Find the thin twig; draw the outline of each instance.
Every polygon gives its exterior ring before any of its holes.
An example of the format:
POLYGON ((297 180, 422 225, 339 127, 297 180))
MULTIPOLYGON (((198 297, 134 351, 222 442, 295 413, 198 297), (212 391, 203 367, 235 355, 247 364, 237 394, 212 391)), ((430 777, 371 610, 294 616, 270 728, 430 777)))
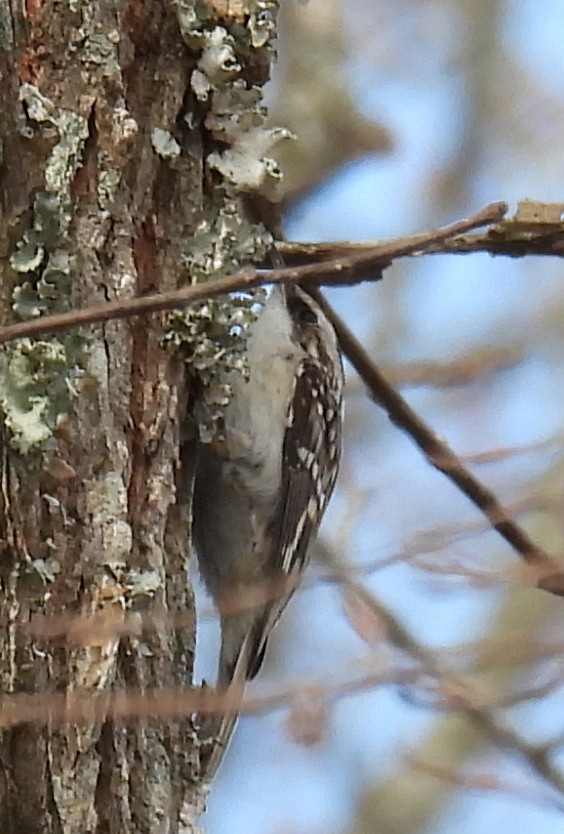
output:
POLYGON ((501 779, 498 775, 486 772, 479 774, 464 770, 457 771, 452 768, 422 759, 416 756, 410 756, 408 760, 409 766, 423 774, 432 776, 440 780, 465 789, 484 791, 506 794, 521 800, 543 806, 547 805, 564 813, 564 804, 560 799, 549 794, 539 796, 537 787, 520 786, 501 779))
POLYGON ((497 713, 483 705, 483 699, 481 691, 465 677, 452 672, 441 664, 434 652, 419 642, 416 638, 379 599, 351 577, 346 569, 333 554, 325 550, 323 559, 339 580, 342 588, 350 592, 364 609, 370 611, 380 624, 389 641, 400 649, 405 651, 433 677, 447 695, 450 706, 459 709, 493 741, 502 748, 514 751, 538 774, 560 793, 564 795, 564 776, 550 759, 551 747, 530 745, 497 713))
MULTIPOLYGON (((540 222, 524 224, 517 219, 510 219, 500 225, 476 234, 461 234, 433 244, 425 248, 425 254, 463 254, 486 253, 492 255, 518 258, 532 255, 564 257, 564 228, 562 222, 548 224, 540 222)), ((368 241, 282 242, 276 245, 287 264, 294 265, 319 262, 371 251, 378 241, 368 241)))
POLYGON ((142 691, 131 689, 98 692, 78 691, 40 695, 17 693, 0 697, 0 728, 5 729, 27 723, 60 726, 69 723, 77 724, 110 718, 132 721, 157 717, 159 719, 184 718, 192 714, 220 714, 231 711, 246 714, 256 714, 290 705, 303 696, 304 692, 320 692, 327 702, 381 686, 400 685, 416 685, 421 676, 421 669, 411 668, 364 670, 338 680, 311 679, 269 688, 268 692, 245 696, 242 701, 240 693, 203 686, 194 686, 183 689, 159 687, 142 691))
POLYGON ((22 337, 33 337, 74 327, 100 323, 113 319, 147 315, 183 307, 197 300, 239 290, 247 290, 265 283, 348 284, 366 280, 370 271, 375 269, 376 275, 371 278, 377 281, 381 276, 381 270, 394 258, 424 251, 431 246, 466 231, 500 221, 507 210, 507 204, 500 202, 492 203, 468 218, 456 221, 440 229, 404 237, 397 240, 382 243, 348 256, 335 258, 326 262, 271 270, 266 272, 250 267, 246 267, 233 274, 210 281, 155 295, 116 301, 6 326, 0 329, 0 344, 22 337))
POLYGON ((385 366, 384 371, 391 383, 402 388, 416 386, 430 386, 443 388, 466 385, 486 376, 514 367, 522 359, 524 351, 522 346, 501 346, 497 347, 487 346, 469 352, 463 357, 457 357, 450 361, 438 362, 426 360, 417 360, 385 366))
POLYGON ((388 383, 363 346, 327 302, 319 290, 311 288, 310 292, 332 322, 338 335, 343 351, 366 385, 371 398, 386 411, 391 421, 412 438, 432 465, 449 479, 480 509, 500 536, 530 565, 538 571, 538 587, 564 597, 564 574, 558 562, 532 540, 525 530, 509 516, 495 494, 470 472, 455 453, 419 416, 399 393, 388 383))

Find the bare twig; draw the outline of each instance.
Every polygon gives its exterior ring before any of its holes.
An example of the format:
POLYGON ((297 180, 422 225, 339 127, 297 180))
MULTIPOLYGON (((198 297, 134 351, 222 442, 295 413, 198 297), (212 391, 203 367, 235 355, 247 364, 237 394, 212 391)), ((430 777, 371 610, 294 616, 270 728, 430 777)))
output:
POLYGON ((250 267, 245 267, 234 274, 203 283, 160 294, 113 302, 9 325, 0 329, 0 344, 22 337, 33 337, 74 327, 100 323, 113 319, 147 315, 183 307, 197 300, 239 290, 247 290, 265 283, 342 284, 356 283, 366 279, 371 270, 377 271, 371 278, 377 281, 381 276, 381 271, 394 258, 425 251, 430 247, 464 231, 491 224, 500 220, 508 209, 505 203, 497 202, 489 205, 468 218, 454 222, 440 229, 404 237, 397 240, 378 244, 369 249, 322 263, 310 264, 298 267, 287 267, 266 272, 250 267))
MULTIPOLYGON (((509 257, 522 257, 527 255, 564 256, 564 203, 547 203, 531 200, 523 200, 519 204, 515 215, 478 234, 463 234, 433 243, 424 250, 429 254, 464 254, 481 252, 509 257)), ((301 264, 333 259, 373 250, 374 241, 363 242, 281 243, 279 249, 288 264, 301 264)))
MULTIPOLYGON (((564 253, 563 233, 561 228, 557 233, 548 234, 540 227, 537 233, 532 233, 526 237, 496 236, 488 230, 480 234, 460 235, 425 247, 424 254, 471 254, 484 253, 496 256, 519 258, 533 255, 562 257, 564 253)), ((311 264, 326 260, 332 260, 372 251, 378 241, 367 241, 360 242, 348 241, 306 242, 286 241, 276 245, 285 261, 291 265, 311 264)))
POLYGON ((412 438, 432 465, 452 481, 487 517, 492 526, 521 557, 538 571, 538 586, 555 594, 564 596, 564 572, 557 561, 531 539, 525 530, 509 516, 495 494, 473 475, 454 452, 416 413, 405 400, 387 381, 359 341, 327 302, 319 290, 311 289, 311 293, 334 325, 344 352, 366 385, 372 399, 386 411, 391 421, 412 438))
POLYGON ((488 346, 469 352, 463 357, 458 357, 450 361, 440 362, 424 360, 411 361, 385 366, 384 372, 391 383, 400 387, 415 386, 430 386, 443 388, 466 385, 484 377, 514 367, 523 359, 523 347, 488 346))
POLYGON ((520 786, 501 779, 496 774, 490 773, 475 774, 469 771, 457 771, 452 768, 414 756, 409 756, 408 761, 411 767, 416 770, 445 782, 468 789, 507 794, 527 802, 555 807, 561 812, 564 811, 564 803, 552 794, 539 796, 537 787, 520 786))
POLYGON ((182 689, 155 688, 142 691, 130 689, 110 692, 74 691, 44 695, 17 693, 0 697, 0 728, 4 729, 26 723, 57 725, 86 722, 111 718, 132 721, 156 716, 160 719, 186 716, 192 714, 220 714, 231 711, 254 714, 287 706, 304 697, 304 692, 319 692, 328 703, 339 698, 380 686, 416 684, 421 675, 421 669, 411 668, 389 669, 371 669, 346 676, 339 680, 302 680, 273 687, 267 692, 245 696, 241 702, 240 694, 229 690, 195 686, 182 689))
POLYGON ((515 752, 539 775, 560 793, 564 795, 564 776, 550 759, 551 748, 529 744, 494 710, 484 706, 483 692, 466 677, 452 672, 439 661, 434 652, 419 642, 413 634, 378 599, 359 583, 350 577, 348 572, 328 550, 324 556, 328 567, 334 571, 342 586, 350 594, 357 597, 365 610, 371 610, 374 617, 382 626, 390 642, 407 653, 437 681, 451 708, 455 708, 466 714, 470 720, 482 730, 488 738, 502 748, 515 752))

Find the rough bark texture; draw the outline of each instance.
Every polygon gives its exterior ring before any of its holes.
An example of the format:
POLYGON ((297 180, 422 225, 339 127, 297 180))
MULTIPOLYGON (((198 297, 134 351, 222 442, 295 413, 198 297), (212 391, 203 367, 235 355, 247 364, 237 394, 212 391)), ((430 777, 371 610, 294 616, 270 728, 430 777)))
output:
MULTIPOLYGON (((227 155, 251 129, 241 125, 244 113, 255 110, 271 56, 264 51, 272 35, 275 3, 199 3, 159 0, 58 3, 54 0, 0 1, 0 322, 25 316, 173 288, 183 281, 197 260, 199 280, 263 253, 269 236, 247 216, 247 205, 275 176, 267 163, 252 183, 245 180, 246 164, 227 155), (241 130, 230 135, 217 123, 230 115, 241 130), (226 82, 237 88, 238 118, 226 82), (222 104, 211 100, 220 87, 222 104)), ((190 519, 190 448, 181 453, 181 419, 187 400, 183 360, 162 344, 165 317, 129 322, 115 321, 87 332, 13 344, 0 356, 0 409, 3 420, 1 473, 0 668, 2 694, 27 692, 36 699, 52 693, 87 692, 96 700, 112 689, 182 688, 190 684, 194 649, 193 597, 186 572, 190 519), (92 628, 77 639, 42 639, 24 626, 44 616, 50 624, 70 615, 122 620, 124 613, 156 611, 184 615, 184 626, 172 629, 165 616, 133 637, 92 628)), ((4 729, 0 738, 0 831, 4 834, 189 831, 201 800, 197 786, 197 744, 191 721, 156 716, 150 720, 22 723, 4 729)), ((265 130, 253 151, 260 167, 269 141, 265 130)))

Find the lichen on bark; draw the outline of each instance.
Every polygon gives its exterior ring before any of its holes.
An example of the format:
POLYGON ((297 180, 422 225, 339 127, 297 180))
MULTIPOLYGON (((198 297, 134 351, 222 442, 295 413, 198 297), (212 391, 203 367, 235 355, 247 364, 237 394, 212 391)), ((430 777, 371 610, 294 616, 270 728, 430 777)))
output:
MULTIPOLYGON (((271 231, 259 218, 255 223, 249 217, 247 200, 270 203, 280 198, 281 174, 269 151, 281 140, 291 135, 284 129, 267 127, 261 88, 269 78, 269 69, 274 56, 275 19, 278 3, 271 0, 232 4, 204 3, 174 0, 183 39, 198 57, 190 78, 195 108, 189 115, 203 125, 206 137, 205 174, 210 185, 211 199, 195 233, 187 244, 182 260, 193 282, 205 281, 233 271, 246 263, 264 259, 273 242, 271 231), (218 10, 228 8, 230 14, 218 20, 218 10)), ((245 347, 248 327, 256 317, 256 306, 264 301, 264 290, 255 290, 248 293, 201 302, 170 317, 171 327, 165 338, 177 347, 183 347, 187 360, 202 382, 202 389, 193 411, 200 439, 207 441, 215 434, 230 393, 229 385, 218 380, 231 373, 246 374, 245 347)))
MULTIPOLYGON (((13 271, 12 308, 20 318, 31 318, 68 309, 70 298, 70 290, 75 264, 68 247, 68 228, 72 218, 71 185, 82 162, 82 152, 88 133, 87 119, 71 110, 58 107, 34 85, 24 82, 18 90, 22 111, 18 129, 24 140, 32 141, 36 135, 52 143, 44 164, 42 188, 34 193, 29 222, 11 252, 9 263, 13 271)), ((80 375, 84 341, 76 334, 37 340, 23 339, 3 346, 0 350, 0 408, 3 413, 8 439, 13 448, 23 454, 47 448, 60 419, 70 410, 77 380, 80 375)))

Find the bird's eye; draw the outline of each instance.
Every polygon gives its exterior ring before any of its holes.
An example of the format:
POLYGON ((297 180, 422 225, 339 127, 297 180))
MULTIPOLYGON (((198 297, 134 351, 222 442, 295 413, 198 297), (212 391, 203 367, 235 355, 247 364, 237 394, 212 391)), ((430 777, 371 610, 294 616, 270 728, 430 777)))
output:
POLYGON ((297 317, 300 323, 304 324, 313 325, 317 324, 317 316, 314 310, 306 304, 301 303, 297 311, 297 317))

